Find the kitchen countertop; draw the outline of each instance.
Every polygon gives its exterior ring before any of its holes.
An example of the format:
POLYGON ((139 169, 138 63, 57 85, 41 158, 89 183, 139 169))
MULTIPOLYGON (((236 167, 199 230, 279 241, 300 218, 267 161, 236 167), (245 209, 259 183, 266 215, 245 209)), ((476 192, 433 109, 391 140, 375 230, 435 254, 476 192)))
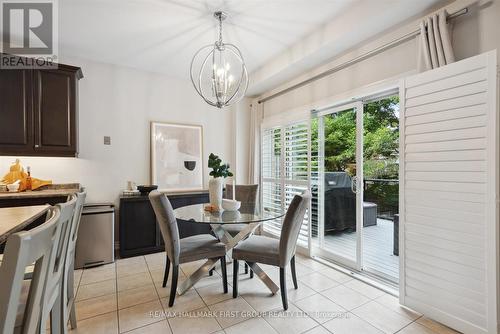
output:
POLYGON ((50 209, 50 205, 39 205, 35 206, 18 207, 8 208, 0 208, 0 244, 4 242, 8 237, 11 234, 21 230, 40 217, 50 209))
POLYGON ((0 192, 0 200, 5 199, 15 199, 34 198, 55 197, 68 196, 76 193, 80 191, 80 184, 68 184, 66 185, 52 185, 43 187, 41 190, 26 191, 20 192, 0 192))

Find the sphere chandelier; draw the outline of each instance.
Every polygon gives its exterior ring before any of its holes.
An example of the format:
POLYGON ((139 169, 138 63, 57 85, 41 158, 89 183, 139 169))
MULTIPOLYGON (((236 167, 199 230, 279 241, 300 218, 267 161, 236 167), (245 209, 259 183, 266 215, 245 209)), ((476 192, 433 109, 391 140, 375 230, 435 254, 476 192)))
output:
POLYGON ((191 62, 190 73, 191 80, 198 94, 210 105, 220 108, 233 104, 241 100, 245 94, 249 83, 248 73, 240 50, 233 44, 223 42, 222 37, 222 22, 228 15, 221 11, 216 11, 213 16, 219 21, 219 39, 213 44, 207 45, 198 50, 195 54, 191 62))

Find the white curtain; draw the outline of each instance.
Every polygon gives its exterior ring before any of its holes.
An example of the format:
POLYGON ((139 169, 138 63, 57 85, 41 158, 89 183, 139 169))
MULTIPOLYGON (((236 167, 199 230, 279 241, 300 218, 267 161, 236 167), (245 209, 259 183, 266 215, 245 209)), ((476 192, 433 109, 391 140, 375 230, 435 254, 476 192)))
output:
POLYGON ((421 72, 449 64, 455 61, 451 40, 450 27, 447 21, 447 14, 445 10, 442 11, 424 19, 420 24, 420 34, 418 38, 420 41, 419 70, 421 72))
POLYGON ((259 104, 257 100, 253 100, 251 106, 249 141, 248 174, 248 181, 252 184, 260 184, 260 130, 262 121, 263 113, 263 103, 259 104))

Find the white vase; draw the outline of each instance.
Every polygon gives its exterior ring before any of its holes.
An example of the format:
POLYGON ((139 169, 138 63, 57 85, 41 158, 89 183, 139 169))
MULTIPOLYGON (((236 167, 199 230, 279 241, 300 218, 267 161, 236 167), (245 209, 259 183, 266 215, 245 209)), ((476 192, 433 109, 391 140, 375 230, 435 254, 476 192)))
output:
POLYGON ((209 181, 209 197, 210 203, 216 210, 221 211, 222 211, 222 202, 223 192, 224 178, 220 177, 216 177, 218 178, 211 178, 209 181))

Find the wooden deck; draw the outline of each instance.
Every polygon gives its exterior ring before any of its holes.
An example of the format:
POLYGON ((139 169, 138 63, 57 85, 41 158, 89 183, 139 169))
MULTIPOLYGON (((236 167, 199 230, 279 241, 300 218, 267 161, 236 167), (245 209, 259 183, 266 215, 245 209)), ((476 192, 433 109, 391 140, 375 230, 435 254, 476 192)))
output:
MULTIPOLYGON (((364 268, 368 271, 374 270, 380 272, 396 283, 399 276, 399 257, 393 254, 393 221, 377 218, 377 226, 371 226, 363 228, 364 242, 364 268)), ((326 250, 351 259, 355 258, 356 242, 356 232, 344 232, 337 234, 329 234, 325 236, 325 246, 326 250)))

